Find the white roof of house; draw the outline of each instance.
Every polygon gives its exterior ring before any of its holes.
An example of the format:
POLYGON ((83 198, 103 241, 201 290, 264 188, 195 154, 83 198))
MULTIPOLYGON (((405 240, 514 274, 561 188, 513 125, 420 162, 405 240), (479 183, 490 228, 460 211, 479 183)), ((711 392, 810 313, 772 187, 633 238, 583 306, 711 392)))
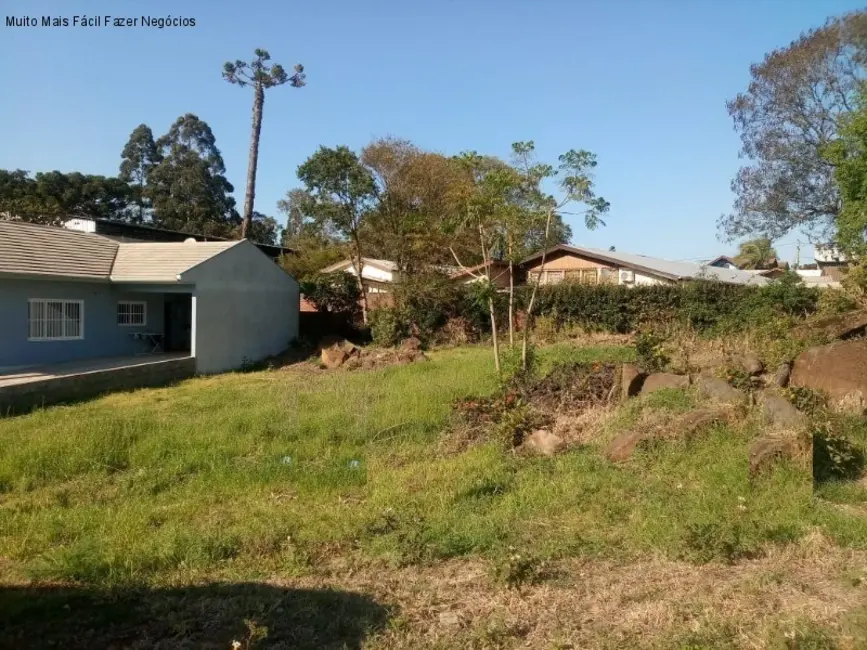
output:
MULTIPOLYGON (((637 254, 562 245, 558 245, 547 252, 550 254, 559 251, 592 258, 618 266, 626 267, 641 272, 671 280, 683 280, 698 279, 713 280, 732 284, 763 285, 769 282, 767 278, 735 269, 717 267, 689 262, 676 262, 637 254)), ((541 252, 523 261, 522 264, 541 258, 541 252)))
POLYGON ((226 250, 241 243, 241 241, 217 242, 150 243, 120 243, 104 236, 25 222, 0 220, 0 274, 52 277, 61 277, 118 282, 139 282, 172 283, 179 282, 183 273, 226 250))
MULTIPOLYGON (((397 271, 397 264, 392 261, 366 257, 362 257, 363 265, 371 265, 387 271, 397 271)), ((331 265, 321 270, 322 273, 329 273, 347 269, 352 266, 353 262, 350 258, 350 260, 344 260, 331 265)))
POLYGON ((110 276, 112 282, 152 282, 159 283, 179 281, 183 273, 226 250, 240 243, 240 241, 220 242, 201 242, 191 241, 180 243, 120 243, 110 276))

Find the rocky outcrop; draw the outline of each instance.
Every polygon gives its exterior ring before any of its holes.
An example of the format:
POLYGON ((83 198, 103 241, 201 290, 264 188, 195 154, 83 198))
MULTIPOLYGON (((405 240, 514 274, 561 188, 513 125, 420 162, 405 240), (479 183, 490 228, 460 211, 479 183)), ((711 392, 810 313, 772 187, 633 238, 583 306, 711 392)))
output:
POLYGON ((852 410, 854 405, 863 411, 863 402, 867 392, 867 342, 860 340, 846 340, 808 349, 799 355, 795 361, 790 380, 791 385, 823 392, 828 395, 832 404, 852 410))
POLYGON ((544 429, 540 429, 533 432, 524 438, 523 447, 528 450, 534 453, 545 456, 552 456, 564 448, 565 442, 562 438, 544 429))
POLYGON ((794 458, 798 453, 797 440, 791 437, 763 437, 755 440, 750 447, 749 456, 749 467, 750 475, 754 477, 766 471, 780 460, 794 458))
POLYGON ((764 365, 760 359, 756 355, 748 353, 735 358, 733 361, 736 366, 751 376, 756 376, 762 373, 764 369, 764 365))
POLYGON ((767 394, 762 397, 761 404, 762 412, 765 422, 773 426, 792 430, 799 429, 805 426, 807 422, 806 416, 795 408, 789 401, 780 396, 771 394, 767 394))
POLYGON ((867 310, 857 310, 839 314, 832 315, 815 320, 804 325, 795 332, 799 338, 806 338, 816 336, 827 339, 842 339, 864 331, 867 327, 867 310))
POLYGON ((723 380, 718 378, 701 375, 696 379, 696 385, 701 393, 706 397, 721 403, 735 405, 745 404, 748 400, 748 396, 745 392, 733 387, 723 380))
POLYGON ((789 384, 792 368, 792 364, 788 362, 783 362, 777 369, 773 377, 773 383, 780 388, 786 388, 789 384))
POLYGON ((633 397, 638 394, 641 390, 645 377, 634 364, 624 363, 621 368, 621 379, 620 383, 621 389, 621 401, 626 401, 629 397, 633 397))

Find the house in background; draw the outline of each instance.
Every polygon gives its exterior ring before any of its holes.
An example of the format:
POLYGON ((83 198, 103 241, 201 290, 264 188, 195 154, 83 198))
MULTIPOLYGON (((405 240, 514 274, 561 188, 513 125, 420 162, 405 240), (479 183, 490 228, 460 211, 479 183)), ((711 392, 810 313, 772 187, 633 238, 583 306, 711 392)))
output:
MULTIPOLYGON (((399 274, 396 263, 388 260, 362 257, 362 283, 367 294, 390 293, 392 289, 391 285, 399 280, 399 274)), ((344 260, 322 269, 322 273, 344 272, 356 277, 357 273, 354 262, 350 260, 344 260)))
POLYGON ((740 267, 734 260, 734 259, 728 256, 722 255, 706 263, 710 266, 732 270, 740 269, 740 267))
POLYGON ((848 258, 836 247, 832 245, 820 245, 818 244, 814 246, 814 259, 823 277, 828 277, 837 283, 841 278, 844 270, 849 264, 848 258))
MULTIPOLYGON (((120 221, 98 218, 78 218, 66 219, 62 224, 65 229, 101 235, 119 242, 183 242, 191 238, 201 242, 224 242, 233 241, 226 238, 207 235, 187 233, 154 227, 146 224, 137 224, 120 221)), ((269 257, 276 260, 283 255, 290 255, 296 253, 291 249, 274 245, 253 242, 259 249, 269 257)))
MULTIPOLYGON (((444 269, 451 279, 462 284, 469 284, 480 281, 481 277, 485 277, 485 264, 480 264, 472 267, 455 269, 453 268, 444 269)), ((509 286, 509 266, 507 262, 495 260, 491 262, 489 272, 492 283, 499 289, 507 289, 509 286)), ((525 274, 518 264, 513 270, 515 276, 514 281, 515 285, 523 284, 525 274)))
POLYGON ((529 257, 521 262, 521 269, 526 274, 527 282, 539 282, 543 284, 555 284, 566 280, 587 284, 610 284, 631 286, 661 284, 669 284, 687 280, 710 280, 733 284, 760 285, 770 282, 767 278, 736 269, 685 262, 676 262, 635 254, 562 245, 557 245, 547 251, 543 270, 541 252, 529 257))
POLYGON ((211 373, 229 370, 283 351, 298 334, 299 288, 295 280, 248 240, 224 242, 122 243, 100 235, 14 221, 0 221, 0 372, 14 368, 129 355, 160 350, 191 355, 197 373, 211 373))

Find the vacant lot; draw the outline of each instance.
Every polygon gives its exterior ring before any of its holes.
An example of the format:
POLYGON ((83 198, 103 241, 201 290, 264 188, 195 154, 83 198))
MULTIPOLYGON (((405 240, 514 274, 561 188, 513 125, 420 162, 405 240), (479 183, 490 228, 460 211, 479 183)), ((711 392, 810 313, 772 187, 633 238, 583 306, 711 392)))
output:
MULTIPOLYGON (((697 398, 688 391, 664 391, 621 407, 576 416, 569 451, 550 459, 509 452, 494 440, 462 445, 452 425, 451 403, 458 397, 487 394, 497 389, 487 349, 469 348, 435 353, 431 362, 371 371, 321 372, 309 367, 192 380, 171 388, 117 395, 0 422, 0 609, 8 620, 0 629, 0 647, 100 647, 229 647, 235 639, 250 647, 432 647, 867 648, 867 497, 858 483, 823 485, 817 497, 806 469, 785 464, 752 484, 747 473, 747 447, 760 426, 751 418, 736 427, 716 426, 689 442, 671 441, 644 449, 625 466, 611 466, 599 451, 619 430, 691 408, 697 398)), ((542 351, 542 371, 558 360, 627 360, 630 349, 558 347, 542 351)))

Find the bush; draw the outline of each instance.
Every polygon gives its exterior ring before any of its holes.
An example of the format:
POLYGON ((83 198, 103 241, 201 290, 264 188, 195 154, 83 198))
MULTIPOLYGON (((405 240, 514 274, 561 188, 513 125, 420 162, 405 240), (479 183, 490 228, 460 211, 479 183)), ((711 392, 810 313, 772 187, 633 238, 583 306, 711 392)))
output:
POLYGON ((666 353, 664 347, 665 339, 659 334, 652 332, 642 332, 637 335, 635 343, 637 363, 643 372, 648 373, 662 372, 666 369, 670 362, 670 358, 666 353))
POLYGON ((320 274, 301 285, 301 291, 305 296, 318 310, 327 312, 354 315, 359 311, 359 302, 361 298, 361 294, 357 279, 348 273, 338 272, 329 274, 320 274))
POLYGON ((369 322, 371 330, 371 334, 374 344, 384 347, 390 347, 398 345, 401 341, 409 336, 409 328, 402 318, 399 308, 382 308, 372 311, 369 315, 369 322))

